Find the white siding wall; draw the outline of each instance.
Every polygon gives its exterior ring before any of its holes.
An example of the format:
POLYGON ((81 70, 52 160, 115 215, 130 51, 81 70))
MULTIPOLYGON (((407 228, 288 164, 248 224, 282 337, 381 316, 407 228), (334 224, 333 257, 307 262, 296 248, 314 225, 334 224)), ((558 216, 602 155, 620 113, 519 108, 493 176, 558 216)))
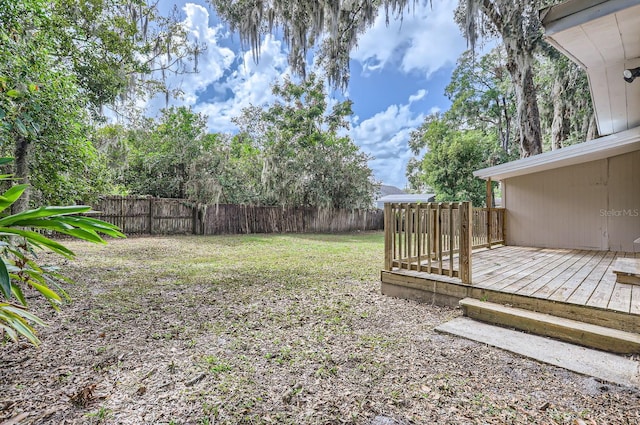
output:
MULTIPOLYGON (((631 153, 614 157, 609 159, 609 209, 612 213, 607 222, 610 250, 625 251, 634 251, 632 241, 640 237, 640 150, 631 153)), ((640 246, 636 245, 634 250, 640 252, 640 246)))
POLYGON ((640 247, 632 242, 640 236, 640 150, 630 153, 610 158, 507 179, 504 183, 507 213, 507 242, 511 245, 627 251, 640 251, 640 247))

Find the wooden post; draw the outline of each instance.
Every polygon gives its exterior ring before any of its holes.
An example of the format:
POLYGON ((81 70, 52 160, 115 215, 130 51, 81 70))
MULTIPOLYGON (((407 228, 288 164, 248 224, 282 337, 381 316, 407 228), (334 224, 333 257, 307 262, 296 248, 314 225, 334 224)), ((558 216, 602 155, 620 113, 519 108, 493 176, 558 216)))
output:
POLYGON ((148 219, 149 227, 149 233, 150 235, 153 234, 153 214, 154 200, 153 198, 149 198, 149 215, 148 219))
POLYGON ((460 237, 459 262, 460 277, 463 283, 468 284, 472 284, 472 261, 471 257, 472 251, 471 243, 472 215, 472 203, 467 201, 461 203, 460 212, 460 237))
POLYGON ((422 218, 421 208, 421 204, 418 203, 416 206, 416 215, 417 219, 416 224, 417 250, 416 254, 417 258, 417 271, 422 271, 422 263, 421 265, 423 251, 422 240, 422 228, 421 224, 422 218))
POLYGON ((426 224, 425 222, 426 228, 426 250, 427 256, 428 268, 427 272, 431 274, 432 248, 432 244, 433 246, 432 240, 433 232, 431 224, 432 217, 431 208, 432 204, 428 202, 426 212, 426 224))
POLYGON ((119 226, 123 232, 126 232, 126 222, 124 214, 124 197, 121 197, 119 202, 120 206, 120 216, 119 218, 120 222, 120 226, 119 226))
POLYGON ((415 238, 414 231, 414 219, 413 204, 409 203, 406 209, 407 213, 406 232, 407 250, 406 254, 407 258, 407 269, 411 271, 412 257, 413 259, 415 238))
POLYGON ((392 270, 392 225, 392 209, 390 203, 384 203, 384 233, 385 259, 384 266, 385 270, 390 271, 392 270))
POLYGON ((453 240, 454 242, 453 232, 454 234, 453 220, 454 222, 453 215, 453 209, 454 203, 449 203, 449 234, 448 238, 449 248, 449 276, 453 278, 453 263, 454 245, 453 240))
POLYGON ((436 228, 435 233, 437 250, 438 270, 438 274, 442 274, 442 240, 441 217, 441 211, 442 203, 438 203, 436 211, 436 228))
POLYGON ((507 212, 506 208, 503 208, 502 213, 502 233, 503 245, 506 246, 506 242, 507 240, 506 235, 506 231, 507 225, 506 227, 507 216, 507 212))
POLYGON ((492 210, 493 200, 492 183, 492 179, 489 177, 486 181, 486 196, 487 218, 486 228, 487 236, 487 240, 488 248, 491 248, 491 230, 492 210))
POLYGON ((192 206, 192 234, 196 235, 197 233, 198 235, 198 204, 194 202, 192 206))

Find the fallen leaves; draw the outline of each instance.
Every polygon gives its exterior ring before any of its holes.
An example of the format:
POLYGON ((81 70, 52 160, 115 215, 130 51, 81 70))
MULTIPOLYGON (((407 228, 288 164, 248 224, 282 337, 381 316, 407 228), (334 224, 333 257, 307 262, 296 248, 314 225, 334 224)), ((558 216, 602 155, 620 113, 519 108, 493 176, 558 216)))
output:
POLYGON ((85 407, 97 400, 105 397, 98 397, 94 396, 94 392, 98 384, 94 383, 93 384, 85 385, 70 396, 69 395, 69 400, 75 405, 81 407, 85 407))
POLYGON ((41 349, 6 346, 0 370, 0 425, 18 417, 21 425, 85 424, 102 412, 111 412, 104 422, 128 425, 159 423, 283 423, 296 424, 343 423, 360 425, 383 424, 501 424, 624 425, 640 423, 640 392, 603 383, 469 341, 434 333, 433 327, 457 315, 460 311, 380 296, 378 270, 383 249, 359 236, 294 235, 293 236, 195 237, 137 238, 114 242, 105 249, 73 244, 73 248, 84 262, 76 267, 78 285, 68 288, 74 302, 64 307, 43 332, 41 349), (354 268, 370 277, 362 281, 353 279, 354 268))
POLYGON ((22 421, 30 416, 30 412, 24 412, 17 415, 12 418, 7 420, 0 423, 0 425, 16 425, 21 423, 21 421, 22 421))

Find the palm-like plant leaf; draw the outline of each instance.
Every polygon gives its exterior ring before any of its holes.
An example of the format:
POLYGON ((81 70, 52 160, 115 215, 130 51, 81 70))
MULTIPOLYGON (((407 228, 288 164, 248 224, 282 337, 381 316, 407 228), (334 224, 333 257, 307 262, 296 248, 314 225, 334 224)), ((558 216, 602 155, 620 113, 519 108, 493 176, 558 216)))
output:
POLYGON ((0 258, 0 291, 5 298, 10 299, 12 292, 12 287, 11 280, 9 276, 9 273, 6 266, 4 262, 0 258))
MULTIPOLYGON (((71 281, 54 268, 42 266, 37 263, 36 249, 48 249, 67 258, 74 258, 74 252, 62 244, 40 233, 36 230, 51 231, 94 243, 106 243, 101 235, 119 238, 125 236, 118 227, 100 220, 79 215, 91 211, 89 206, 46 206, 10 215, 0 216, 0 335, 4 334, 16 342, 21 336, 37 346, 39 342, 33 326, 44 326, 44 321, 28 311, 22 285, 30 286, 48 300, 53 307, 57 309, 63 298, 70 299, 59 283, 71 281), (22 306, 12 305, 12 298, 16 299, 22 306)), ((15 185, 0 195, 0 215, 6 211, 23 193, 28 185, 15 185)), ((8 163, 10 159, 0 157, 0 165, 8 163)), ((0 180, 7 180, 10 175, 0 175, 0 180)))

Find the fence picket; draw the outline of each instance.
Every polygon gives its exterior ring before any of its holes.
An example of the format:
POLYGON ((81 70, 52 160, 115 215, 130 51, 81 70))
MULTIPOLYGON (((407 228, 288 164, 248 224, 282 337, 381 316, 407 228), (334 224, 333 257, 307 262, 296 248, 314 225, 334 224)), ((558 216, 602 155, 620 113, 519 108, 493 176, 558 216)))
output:
POLYGON ((93 207, 95 211, 92 216, 117 225, 127 234, 203 234, 207 235, 222 234, 267 233, 325 233, 374 230, 384 230, 383 211, 351 210, 235 205, 222 204, 216 205, 197 204, 189 200, 131 196, 104 196, 93 207))

